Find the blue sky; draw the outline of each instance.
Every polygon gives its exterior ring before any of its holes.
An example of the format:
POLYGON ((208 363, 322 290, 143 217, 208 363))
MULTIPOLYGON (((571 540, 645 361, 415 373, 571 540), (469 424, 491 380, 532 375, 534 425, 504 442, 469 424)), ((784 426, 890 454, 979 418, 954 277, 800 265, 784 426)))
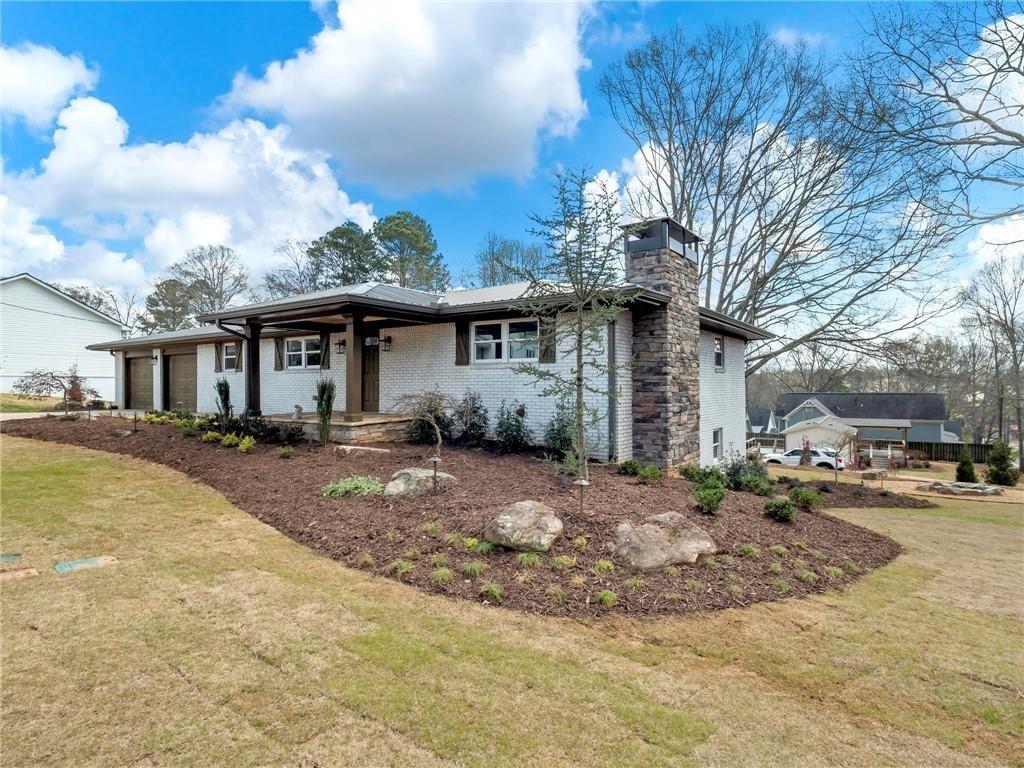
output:
MULTIPOLYGON (((351 93, 343 72, 325 72, 317 63, 276 83, 263 75, 269 62, 290 60, 327 26, 338 27, 335 8, 293 3, 5 3, 1 41, 7 48, 47 47, 68 58, 77 54, 92 80, 69 91, 68 98, 83 97, 79 110, 55 114, 51 120, 5 119, 2 132, 5 185, 10 196, 8 217, 27 228, 18 254, 9 249, 3 271, 28 268, 50 279, 91 279, 129 283, 150 280, 193 240, 223 232, 256 272, 272 264, 270 246, 285 236, 310 237, 352 215, 356 220, 408 208, 428 219, 455 275, 466 266, 487 230, 523 237, 530 212, 546 209, 552 172, 561 164, 615 170, 633 149, 609 116, 596 85, 605 67, 652 33, 679 24, 696 32, 711 23, 759 21, 775 33, 801 36, 840 55, 855 37, 864 5, 841 3, 598 4, 577 17, 564 6, 492 6, 478 28, 447 40, 440 32, 434 49, 410 55, 410 69, 390 73, 393 80, 415 82, 421 69, 414 56, 439 70, 419 84, 428 102, 411 97, 407 112, 365 86, 351 93), (545 71, 499 102, 479 93, 497 81, 459 69, 458 47, 522 39, 524 46, 537 44, 539 34, 523 17, 549 13, 545 29, 566 29, 543 54, 545 71), (97 141, 124 163, 126 179, 106 182, 74 164, 97 141), (239 187, 221 186, 209 174, 225 161, 223 152, 241 164, 239 187), (446 110, 452 134, 442 119, 415 106, 436 101, 446 110), (66 150, 53 158, 57 127, 65 127, 66 150), (258 184, 289 190, 272 198, 251 189, 258 184), (264 169, 260 164, 269 151, 286 158, 264 169), (201 172, 190 169, 190 150, 208 166, 201 172), (564 56, 571 36, 576 35, 576 60, 564 56), (246 129, 227 127, 248 118, 259 122, 246 129), (304 179, 316 179, 316 190, 300 189, 304 179), (185 146, 198 135, 203 148, 185 146), (396 170, 423 164, 407 175, 396 170)), ((355 68, 375 62, 373 50, 362 54, 334 53, 355 68)), ((389 63, 417 45, 413 27, 403 45, 388 53, 389 63)), ((373 48, 376 19, 365 19, 366 34, 373 48)))

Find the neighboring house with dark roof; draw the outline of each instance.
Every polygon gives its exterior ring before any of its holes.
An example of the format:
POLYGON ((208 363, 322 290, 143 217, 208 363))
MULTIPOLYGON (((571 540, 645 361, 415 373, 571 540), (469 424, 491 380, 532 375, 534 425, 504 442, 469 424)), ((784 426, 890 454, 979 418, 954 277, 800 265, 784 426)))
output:
POLYGON ((747 407, 747 429, 748 433, 755 434, 778 433, 779 428, 774 411, 770 408, 756 407, 747 407))
POLYGON ((935 393, 795 393, 779 395, 777 413, 784 414, 784 431, 788 432, 802 423, 824 417, 835 417, 846 424, 857 428, 859 437, 864 440, 906 440, 912 442, 962 442, 959 423, 947 420, 944 395, 935 393))
POLYGON ((115 360, 107 351, 89 351, 87 346, 121 336, 127 329, 119 321, 91 307, 27 272, 0 279, 0 392, 11 392, 16 381, 32 370, 41 369, 57 372, 66 372, 74 365, 88 385, 96 389, 102 399, 113 400, 115 396, 115 360))
MULTIPOLYGON (((214 381, 223 377, 230 382, 233 407, 276 420, 312 422, 316 380, 329 376, 336 384, 336 438, 346 440, 379 439, 404 433, 409 421, 401 412, 408 397, 433 388, 459 398, 468 390, 480 392, 494 426, 502 402, 522 404, 527 424, 538 442, 558 405, 553 397, 543 395, 544 384, 516 371, 524 363, 565 374, 572 370, 575 358, 563 324, 566 316, 544 310, 526 297, 526 283, 436 294, 379 283, 365 283, 237 307, 199 317, 203 328, 91 345, 116 354, 117 399, 121 408, 168 409, 179 403, 191 412, 215 411, 214 381)), ((760 329, 699 306, 695 235, 670 219, 656 219, 624 238, 626 281, 617 289, 625 305, 601 336, 600 369, 592 368, 587 399, 599 418, 588 434, 595 456, 621 460, 632 457, 666 466, 698 461, 708 464, 745 451, 745 343, 770 336, 760 329)), ((544 300, 557 309, 558 297, 544 300)))

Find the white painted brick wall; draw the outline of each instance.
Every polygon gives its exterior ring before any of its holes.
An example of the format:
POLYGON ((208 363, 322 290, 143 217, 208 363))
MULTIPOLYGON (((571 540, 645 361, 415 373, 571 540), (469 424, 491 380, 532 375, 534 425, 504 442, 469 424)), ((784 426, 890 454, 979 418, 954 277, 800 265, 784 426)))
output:
MULTIPOLYGON (((525 405, 527 426, 531 429, 535 443, 542 443, 544 430, 555 413, 556 397, 543 395, 544 385, 516 371, 516 363, 472 363, 466 366, 455 366, 455 323, 386 329, 381 333, 392 337, 391 351, 380 353, 380 399, 382 411, 401 411, 401 398, 432 389, 438 389, 454 397, 461 397, 468 388, 479 392, 487 408, 492 430, 496 422, 501 402, 517 400, 525 405)), ((589 432, 593 455, 607 457, 607 396, 597 393, 588 393, 587 401, 600 415, 600 424, 589 432)), ((571 351, 563 340, 554 363, 543 367, 569 374, 572 366, 571 351)), ((593 373, 594 386, 602 390, 607 388, 607 374, 602 371, 593 373)))
POLYGON ((333 379, 336 387, 334 410, 341 411, 345 409, 345 381, 347 356, 337 352, 335 343, 343 338, 344 334, 332 334, 330 338, 331 350, 331 368, 326 370, 314 369, 285 369, 281 371, 274 371, 274 339, 262 339, 260 348, 261 366, 261 406, 263 414, 274 414, 291 413, 297 403, 307 412, 315 411, 316 382, 321 376, 333 379))
MULTIPOLYGON (((216 344, 199 344, 197 348, 197 408, 199 412, 211 414, 216 413, 217 407, 216 402, 217 398, 214 386, 217 379, 226 378, 230 385, 230 398, 235 414, 240 415, 246 406, 244 374, 240 372, 229 371, 225 372, 215 372, 216 344)), ((243 357, 245 353, 245 345, 243 341, 243 357)), ((271 366, 274 361, 271 355, 271 366)))
POLYGON ((746 438, 745 403, 745 344, 743 340, 725 336, 725 371, 716 371, 714 361, 714 332, 701 330, 700 337, 700 462, 704 466, 713 463, 713 431, 718 428, 723 429, 723 456, 728 457, 732 454, 744 455, 746 438))

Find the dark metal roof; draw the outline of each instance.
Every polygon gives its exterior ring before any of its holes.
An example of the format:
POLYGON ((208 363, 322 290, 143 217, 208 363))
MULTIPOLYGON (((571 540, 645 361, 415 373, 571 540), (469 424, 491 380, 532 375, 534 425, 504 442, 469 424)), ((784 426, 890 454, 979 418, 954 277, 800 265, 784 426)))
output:
POLYGON ((770 408, 752 407, 747 407, 747 417, 751 425, 761 427, 766 426, 769 422, 769 417, 772 412, 770 408))
POLYGON ((793 392, 779 395, 777 411, 788 414, 808 399, 816 399, 839 418, 858 418, 928 420, 943 421, 946 415, 944 395, 936 393, 831 393, 793 392))
POLYGON ((774 337, 771 333, 755 326, 710 309, 700 306, 699 311, 700 328, 715 331, 746 340, 764 340, 774 337))

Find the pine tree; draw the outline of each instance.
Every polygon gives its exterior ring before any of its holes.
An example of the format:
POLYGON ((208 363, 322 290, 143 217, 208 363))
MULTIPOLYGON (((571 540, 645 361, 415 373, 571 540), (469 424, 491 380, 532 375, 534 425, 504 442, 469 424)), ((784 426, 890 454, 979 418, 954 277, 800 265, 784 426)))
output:
POLYGON ((993 446, 988 457, 988 467, 986 473, 987 483, 1013 487, 1018 483, 1020 476, 1020 470, 1013 465, 1010 447, 1006 442, 998 441, 993 446))
POLYGON ((964 448, 961 453, 961 457, 956 470, 956 482, 962 482, 977 483, 978 481, 971 455, 968 449, 964 448))

